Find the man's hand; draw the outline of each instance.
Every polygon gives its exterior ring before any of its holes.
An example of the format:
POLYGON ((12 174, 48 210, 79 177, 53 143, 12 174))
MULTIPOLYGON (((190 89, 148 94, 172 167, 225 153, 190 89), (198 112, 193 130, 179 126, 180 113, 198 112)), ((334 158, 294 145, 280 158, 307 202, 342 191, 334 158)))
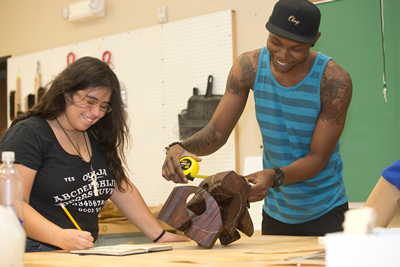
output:
POLYGON ((196 155, 191 153, 185 150, 179 145, 173 145, 168 151, 164 162, 162 168, 162 176, 168 181, 172 181, 175 183, 188 183, 187 177, 184 174, 181 167, 180 160, 183 157, 190 157, 197 161, 197 162, 201 162, 203 160, 196 155))
POLYGON ((276 174, 274 170, 272 169, 269 169, 261 171, 245 176, 247 178, 249 182, 253 184, 251 187, 251 191, 248 200, 250 202, 255 202, 263 200, 266 196, 270 186, 271 186, 273 181, 276 174))

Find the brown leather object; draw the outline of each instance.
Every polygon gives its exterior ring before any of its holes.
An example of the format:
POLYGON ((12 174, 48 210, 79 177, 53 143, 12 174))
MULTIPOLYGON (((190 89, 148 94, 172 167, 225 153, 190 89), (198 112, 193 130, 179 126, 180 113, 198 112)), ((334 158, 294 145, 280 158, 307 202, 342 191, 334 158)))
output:
POLYGON ((249 213, 246 204, 251 188, 246 179, 232 171, 218 173, 208 177, 197 187, 193 186, 185 186, 175 187, 160 212, 158 218, 174 228, 185 233, 185 235, 195 241, 200 245, 207 248, 212 248, 217 238, 219 238, 222 245, 227 245, 241 238, 238 229, 248 236, 252 236, 254 229, 252 221, 249 213), (192 194, 195 195, 187 202, 188 197, 192 194))
POLYGON ((185 232, 185 235, 198 243, 198 244, 207 248, 211 248, 215 243, 222 229, 222 221, 218 205, 211 195, 203 189, 193 186, 183 186, 181 187, 175 187, 163 207, 158 216, 159 219, 177 230, 185 232), (195 194, 194 198, 198 199, 200 201, 204 201, 206 209, 202 213, 192 217, 186 207, 186 201, 190 194, 195 194))

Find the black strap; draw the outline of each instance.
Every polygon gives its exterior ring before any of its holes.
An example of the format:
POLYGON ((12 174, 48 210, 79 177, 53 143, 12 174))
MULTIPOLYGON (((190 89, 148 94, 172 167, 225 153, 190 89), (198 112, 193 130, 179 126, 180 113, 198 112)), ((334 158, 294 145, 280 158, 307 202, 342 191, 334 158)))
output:
POLYGON ((165 146, 166 154, 167 154, 169 149, 173 146, 175 145, 179 145, 184 149, 186 150, 184 146, 181 142, 177 141, 178 142, 174 142, 170 144, 166 147, 165 146))
POLYGON ((154 244, 156 242, 164 236, 166 232, 164 229, 161 234, 155 239, 153 240, 154 244))

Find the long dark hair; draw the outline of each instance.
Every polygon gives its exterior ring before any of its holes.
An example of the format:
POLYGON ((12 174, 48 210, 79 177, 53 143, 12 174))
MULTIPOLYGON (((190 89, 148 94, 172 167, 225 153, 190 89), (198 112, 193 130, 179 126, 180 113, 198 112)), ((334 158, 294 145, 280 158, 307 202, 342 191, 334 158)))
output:
POLYGON ((113 110, 107 114, 88 129, 97 139, 101 147, 105 150, 107 159, 110 165, 110 169, 115 178, 119 190, 123 192, 131 187, 127 175, 126 171, 122 164, 123 162, 127 167, 124 152, 125 144, 128 145, 130 135, 127 120, 128 119, 121 96, 119 79, 106 63, 96 58, 90 57, 82 57, 72 63, 60 73, 47 85, 48 89, 41 99, 39 103, 26 112, 19 115, 12 121, 10 128, 20 121, 33 116, 39 116, 48 120, 54 120, 64 112, 66 107, 65 95, 69 93, 69 99, 73 99, 73 94, 77 91, 89 88, 102 87, 108 87, 111 91, 110 106, 113 110), (122 186, 123 180, 128 188, 122 186))

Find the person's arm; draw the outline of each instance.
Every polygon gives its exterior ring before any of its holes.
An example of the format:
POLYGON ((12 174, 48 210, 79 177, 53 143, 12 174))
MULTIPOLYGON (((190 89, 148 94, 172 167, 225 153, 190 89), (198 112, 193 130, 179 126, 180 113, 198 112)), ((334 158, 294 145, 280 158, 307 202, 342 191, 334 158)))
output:
POLYGON ((260 49, 250 52, 244 53, 236 60, 231 69, 227 80, 225 92, 212 118, 206 127, 188 139, 182 141, 185 149, 178 145, 174 145, 169 149, 162 168, 162 176, 167 180, 171 180, 176 183, 186 183, 187 180, 181 169, 179 161, 181 157, 189 156, 198 161, 202 160, 197 156, 202 156, 212 154, 225 144, 239 119, 243 111, 247 101, 249 90, 253 87, 257 71, 260 49))
POLYGON ((93 242, 94 240, 90 232, 71 229, 62 229, 45 218, 29 205, 29 201, 32 187, 37 172, 21 164, 16 164, 23 178, 23 222, 25 231, 28 237, 33 239, 59 247, 66 250, 79 249, 85 249, 93 247, 93 242))
MULTIPOLYGON (((128 189, 124 192, 119 191, 117 187, 116 188, 110 199, 119 209, 123 213, 127 219, 139 229, 148 237, 152 240, 157 239, 163 231, 163 229, 151 212, 142 197, 140 193, 134 185, 130 182, 132 190, 128 189)), ((156 242, 171 242, 190 241, 190 239, 186 237, 174 234, 167 232, 156 242)))
POLYGON ((400 191, 393 183, 388 182, 382 175, 365 203, 364 207, 370 207, 374 209, 376 213, 375 227, 387 227, 395 215, 397 210, 399 209, 398 201, 400 200, 400 191))
MULTIPOLYGON (((321 110, 312 138, 308 154, 304 157, 281 169, 285 177, 284 183, 291 183, 306 180, 315 177, 325 168, 335 149, 344 128, 347 111, 351 100, 352 92, 352 83, 349 74, 336 63, 331 60, 327 64, 322 78, 320 91, 321 97, 321 110)), ((266 195, 269 188, 273 183, 273 180, 276 174, 273 169, 268 169, 263 171, 246 176, 250 182, 254 183, 249 199, 250 202, 262 200, 266 195)))

